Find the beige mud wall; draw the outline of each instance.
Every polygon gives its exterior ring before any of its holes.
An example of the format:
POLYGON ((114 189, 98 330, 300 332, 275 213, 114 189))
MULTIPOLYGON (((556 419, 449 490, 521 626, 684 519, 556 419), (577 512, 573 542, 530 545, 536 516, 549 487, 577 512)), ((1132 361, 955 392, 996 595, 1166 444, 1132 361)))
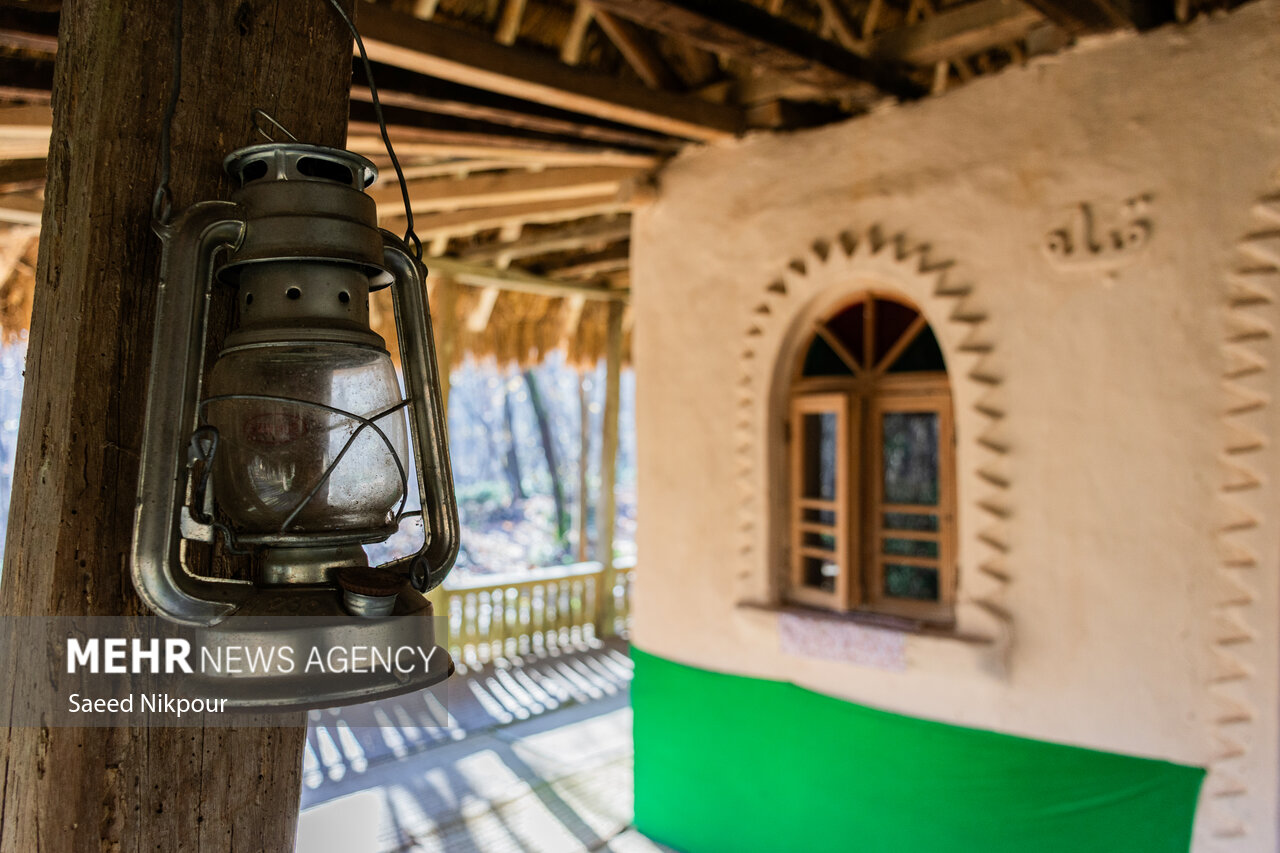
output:
POLYGON ((1099 39, 935 98, 819 130, 749 139, 685 154, 664 171, 658 201, 637 217, 634 238, 640 535, 634 642, 648 652, 705 668, 789 681, 877 708, 1035 738, 1210 767, 1197 822, 1197 849, 1276 850, 1280 521, 1277 504, 1276 305, 1280 256, 1280 5, 1269 0, 1186 28, 1099 39), (844 661, 781 646, 778 583, 783 571, 781 461, 785 390, 773 372, 795 352, 797 324, 835 298, 871 286, 898 291, 922 305, 948 357, 957 413, 960 536, 958 626, 954 637, 900 635, 813 616, 819 635, 856 648, 844 661), (855 652, 868 637, 897 650, 899 667, 855 652), (1084 205, 1104 246, 1082 247, 1084 205))

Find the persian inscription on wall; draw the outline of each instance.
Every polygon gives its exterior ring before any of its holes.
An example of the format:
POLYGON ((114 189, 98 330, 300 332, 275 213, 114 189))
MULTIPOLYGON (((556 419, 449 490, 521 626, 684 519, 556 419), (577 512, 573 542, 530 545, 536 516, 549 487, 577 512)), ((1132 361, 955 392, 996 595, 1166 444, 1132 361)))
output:
POLYGON ((1153 228, 1150 212, 1153 197, 1151 193, 1145 193, 1127 199, 1119 205, 1088 201, 1079 203, 1063 214, 1059 226, 1049 231, 1042 242, 1051 265, 1062 270, 1085 269, 1093 270, 1117 268, 1135 259, 1151 239, 1153 228))

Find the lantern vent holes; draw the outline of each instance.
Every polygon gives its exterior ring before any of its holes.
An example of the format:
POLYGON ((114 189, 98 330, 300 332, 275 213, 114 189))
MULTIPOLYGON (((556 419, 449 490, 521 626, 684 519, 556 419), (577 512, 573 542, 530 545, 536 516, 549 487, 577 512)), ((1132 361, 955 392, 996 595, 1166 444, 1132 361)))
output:
POLYGON ((268 163, 264 160, 255 160, 246 163, 240 172, 241 182, 242 186, 262 178, 266 176, 269 168, 268 163))
POLYGON ((252 293, 247 293, 245 299, 245 305, 252 305, 253 301, 254 301, 254 297, 252 293))
POLYGON ((302 157, 297 162, 296 167, 298 172, 304 176, 329 180, 350 186, 354 184, 354 177, 352 171, 344 165, 325 159, 313 157, 302 157))
POLYGON ((302 294, 301 290, 297 287, 291 287, 286 290, 286 297, 291 300, 298 300, 301 298, 302 294))
POLYGON ((338 297, 339 302, 343 304, 348 304, 350 301, 350 295, 348 291, 343 290, 339 292, 338 297))

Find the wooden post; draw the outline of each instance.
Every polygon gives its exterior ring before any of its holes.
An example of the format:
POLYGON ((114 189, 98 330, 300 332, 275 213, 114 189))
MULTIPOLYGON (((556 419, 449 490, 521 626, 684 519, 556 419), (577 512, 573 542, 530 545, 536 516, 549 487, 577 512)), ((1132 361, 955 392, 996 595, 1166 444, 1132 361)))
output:
MULTIPOLYGON (((450 375, 456 356, 458 341, 458 329, 457 304, 458 286, 449 275, 441 275, 435 279, 430 308, 441 383, 442 398, 447 413, 450 393, 450 375)), ((433 259, 428 259, 429 270, 433 259)))
POLYGON ((577 528, 577 541, 576 558, 578 562, 585 562, 588 558, 588 543, 589 538, 587 521, 589 513, 588 479, 590 447, 590 428, 591 424, 589 402, 587 391, 587 371, 581 368, 578 372, 580 415, 580 439, 577 528))
POLYGON ((615 490, 619 429, 620 389, 624 304, 618 300, 609 303, 607 334, 605 399, 603 417, 603 435, 601 453, 601 491, 597 514, 598 544, 598 557, 602 565, 601 588, 598 592, 597 638, 614 635, 615 608, 613 590, 616 580, 613 551, 616 517, 616 499, 615 490))
MULTIPOLYGON (((15 615, 105 615, 136 621, 144 608, 131 587, 128 566, 161 248, 151 229, 151 199, 158 176, 160 127, 171 79, 172 4, 141 0, 69 0, 62 4, 46 196, 0 608, 7 618, 0 630, 0 666, 14 676, 5 689, 30 712, 68 703, 50 690, 51 649, 39 638, 16 635, 15 615)), ((252 851, 293 849, 306 718, 296 713, 275 728, 7 728, 0 740, 3 800, 0 806, 0 851, 252 851)), ((256 142, 250 110, 262 107, 304 141, 339 146, 345 137, 352 40, 330 6, 316 0, 185 4, 182 95, 173 125, 173 196, 177 210, 201 199, 228 197, 221 159, 234 148, 256 142)), ((233 308, 231 291, 218 288, 210 330, 225 333, 233 308)))

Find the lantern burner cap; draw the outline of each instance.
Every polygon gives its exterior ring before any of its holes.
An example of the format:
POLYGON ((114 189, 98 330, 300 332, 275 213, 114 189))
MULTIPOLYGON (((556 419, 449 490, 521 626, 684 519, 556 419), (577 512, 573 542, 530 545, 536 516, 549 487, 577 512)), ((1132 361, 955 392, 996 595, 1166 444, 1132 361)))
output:
POLYGON ((259 181, 321 181, 340 184, 362 191, 372 184, 378 173, 377 167, 365 157, 343 149, 289 142, 260 144, 239 149, 226 156, 223 167, 240 188, 259 181))
POLYGON ((362 567, 349 567, 338 572, 338 583, 344 593, 344 604, 353 615, 371 619, 383 617, 391 613, 398 595, 406 585, 406 577, 385 569, 362 567))

